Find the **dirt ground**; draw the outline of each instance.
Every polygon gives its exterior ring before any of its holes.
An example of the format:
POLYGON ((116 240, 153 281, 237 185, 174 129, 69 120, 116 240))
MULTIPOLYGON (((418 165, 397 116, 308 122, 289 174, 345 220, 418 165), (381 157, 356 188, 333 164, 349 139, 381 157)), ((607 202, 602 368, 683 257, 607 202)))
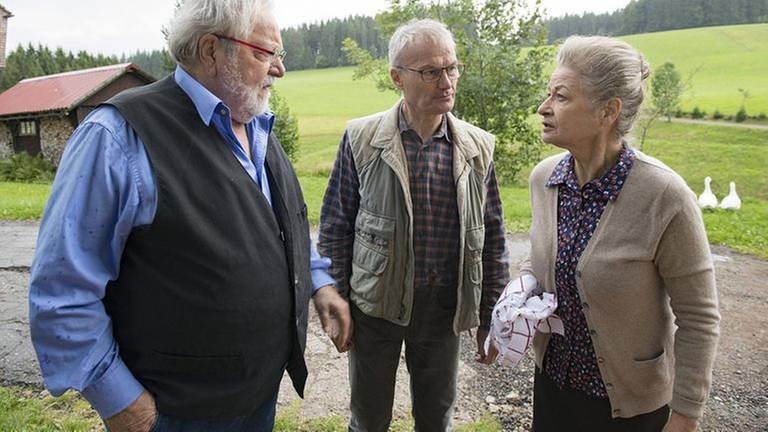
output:
MULTIPOLYGON (((702 423, 701 431, 768 431, 768 291, 768 262, 733 252, 725 247, 713 247, 722 318, 720 343, 714 371, 713 387, 702 423)), ((0 386, 22 385, 40 388, 42 383, 30 340, 27 313, 27 291, 29 271, 37 230, 37 222, 14 222, 0 221, 0 386)), ((475 348, 474 338, 465 332, 462 337, 458 400, 455 418, 457 425, 475 419, 483 412, 491 412, 501 421, 504 431, 525 431, 530 429, 533 373, 532 361, 529 356, 515 369, 478 365, 473 359, 475 348)), ((296 397, 287 378, 283 381, 278 410, 298 408, 305 419, 335 414, 348 419, 349 390, 346 355, 338 354, 323 333, 316 317, 312 314, 308 337, 307 356, 310 373, 305 401, 296 397)), ((398 374, 394 412, 396 418, 406 416, 410 409, 407 372, 402 364, 398 374)), ((508 243, 513 269, 517 268, 528 245, 527 235, 508 235, 508 243)))
MULTIPOLYGON (((700 431, 768 431, 768 291, 768 262, 733 252, 725 247, 713 247, 722 319, 721 324, 721 337, 715 366, 711 395, 700 427, 700 431)), ((460 365, 459 390, 455 420, 459 424, 475 419, 484 411, 492 412, 502 423, 504 431, 529 431, 532 412, 533 361, 529 355, 515 370, 499 366, 482 366, 473 361, 475 347, 474 338, 465 332, 462 336, 462 352, 460 365)), ((334 414, 348 418, 349 390, 346 355, 338 354, 322 333, 318 320, 313 315, 307 347, 310 375, 306 398, 303 402, 296 398, 285 381, 281 392, 280 403, 281 409, 299 403, 302 416, 308 418, 334 414)), ((395 419, 406 416, 410 409, 407 371, 402 363, 398 374, 395 407, 395 419)), ((511 235, 510 239, 512 246, 513 269, 518 262, 528 239, 522 235, 511 235)))

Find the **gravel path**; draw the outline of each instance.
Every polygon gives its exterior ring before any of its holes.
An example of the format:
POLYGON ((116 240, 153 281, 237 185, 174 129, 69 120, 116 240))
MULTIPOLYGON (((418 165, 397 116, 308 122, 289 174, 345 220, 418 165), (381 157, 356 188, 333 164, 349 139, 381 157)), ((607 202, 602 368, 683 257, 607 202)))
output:
MULTIPOLYGON (((713 389, 702 423, 701 431, 768 431, 768 294, 765 289, 768 278, 768 262, 733 252, 726 248, 714 246, 714 251, 722 320, 720 345, 715 367, 713 389)), ((21 385, 40 387, 42 383, 29 336, 27 313, 27 287, 37 228, 34 222, 0 222, 0 386, 21 385)), ((475 419, 484 412, 491 412, 502 422, 504 431, 529 431, 531 416, 533 362, 529 356, 515 369, 498 366, 483 366, 474 362, 475 339, 466 332, 462 336, 462 348, 459 377, 459 394, 455 419, 458 424, 475 419)), ((348 384, 346 355, 338 354, 322 332, 316 316, 312 312, 308 338, 307 355, 310 374, 305 401, 299 400, 291 390, 289 380, 284 380, 279 401, 279 409, 298 406, 302 417, 309 418, 332 415, 348 416, 348 384)), ((410 409, 407 373, 403 364, 398 374, 394 417, 405 417, 410 409)), ((517 267, 528 245, 526 235, 508 235, 513 270, 517 267)))

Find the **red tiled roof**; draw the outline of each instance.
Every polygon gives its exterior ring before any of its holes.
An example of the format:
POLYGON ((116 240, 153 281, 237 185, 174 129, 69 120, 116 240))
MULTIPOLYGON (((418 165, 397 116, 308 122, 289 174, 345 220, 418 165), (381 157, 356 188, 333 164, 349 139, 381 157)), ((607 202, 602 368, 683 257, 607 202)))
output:
POLYGON ((0 94, 0 116, 29 113, 39 113, 55 111, 69 111, 112 82, 127 72, 134 71, 142 76, 147 76, 131 63, 119 64, 26 79, 0 94))

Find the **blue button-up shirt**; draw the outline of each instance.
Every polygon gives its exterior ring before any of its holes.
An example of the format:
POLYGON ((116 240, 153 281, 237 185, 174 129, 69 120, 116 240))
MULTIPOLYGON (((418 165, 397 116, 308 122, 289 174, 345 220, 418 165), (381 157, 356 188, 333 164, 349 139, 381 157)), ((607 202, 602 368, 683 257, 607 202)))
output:
MULTIPOLYGON (((134 228, 152 223, 157 206, 157 192, 151 167, 144 145, 135 132, 115 108, 104 106, 93 111, 74 132, 66 147, 41 224, 35 256, 31 270, 29 301, 31 334, 45 383, 52 395, 59 395, 70 388, 81 392, 102 417, 108 418, 130 405, 144 389, 120 358, 111 323, 102 303, 107 283, 118 278, 122 253, 129 235, 134 228)), ((203 122, 207 125, 213 124, 229 144, 232 152, 271 203, 271 195, 264 166, 267 146, 274 119, 273 113, 261 114, 245 125, 253 156, 248 156, 238 141, 232 128, 229 107, 181 68, 177 68, 174 77, 176 82, 191 98, 203 122)), ((320 257, 312 245, 308 245, 311 250, 311 273, 314 289, 334 283, 327 273, 329 261, 320 257)))

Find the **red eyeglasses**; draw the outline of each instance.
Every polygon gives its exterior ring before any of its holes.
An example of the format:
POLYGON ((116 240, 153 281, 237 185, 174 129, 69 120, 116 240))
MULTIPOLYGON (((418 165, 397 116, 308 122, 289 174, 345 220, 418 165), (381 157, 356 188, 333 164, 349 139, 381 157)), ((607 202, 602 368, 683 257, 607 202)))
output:
POLYGON ((212 34, 218 38, 228 40, 242 45, 269 56, 269 64, 275 64, 279 60, 283 60, 287 54, 285 50, 281 49, 273 51, 245 41, 239 39, 218 34, 212 34))

